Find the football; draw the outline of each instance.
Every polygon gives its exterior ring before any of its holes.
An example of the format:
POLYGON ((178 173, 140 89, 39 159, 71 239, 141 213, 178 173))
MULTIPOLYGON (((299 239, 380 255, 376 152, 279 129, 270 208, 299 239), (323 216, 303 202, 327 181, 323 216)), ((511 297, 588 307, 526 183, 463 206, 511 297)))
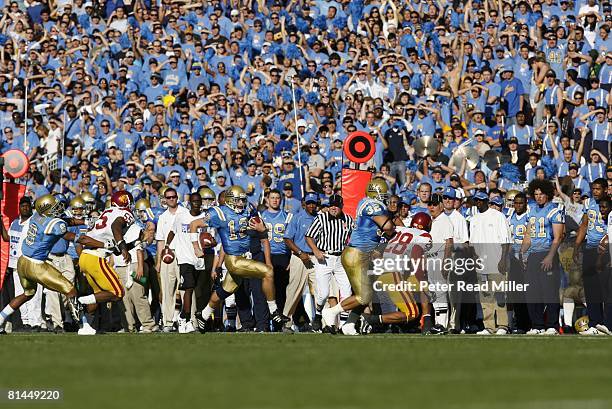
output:
POLYGON ((202 249, 210 248, 216 246, 216 242, 214 238, 210 233, 206 232, 201 232, 199 236, 200 245, 202 249))
POLYGON ((261 222, 261 218, 258 216, 254 216, 250 218, 248 225, 249 229, 253 229, 254 224, 257 224, 261 222))
POLYGON ((162 251, 161 255, 163 263, 169 264, 173 262, 175 258, 174 252, 169 248, 164 248, 162 251))

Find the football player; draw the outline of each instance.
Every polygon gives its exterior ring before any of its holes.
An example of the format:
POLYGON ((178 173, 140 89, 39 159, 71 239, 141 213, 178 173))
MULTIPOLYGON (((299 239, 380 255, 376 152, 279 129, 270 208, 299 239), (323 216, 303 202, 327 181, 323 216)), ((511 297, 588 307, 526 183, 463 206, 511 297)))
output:
POLYGON ((363 314, 362 318, 373 328, 379 328, 384 324, 404 324, 418 318, 420 314, 417 302, 421 304, 423 321, 422 333, 427 335, 431 333, 432 322, 430 310, 429 299, 425 293, 420 291, 420 282, 427 281, 425 265, 425 254, 431 247, 432 239, 429 233, 432 222, 431 217, 422 211, 413 216, 410 227, 396 226, 396 234, 385 246, 383 258, 392 260, 399 256, 408 255, 413 262, 414 271, 408 271, 406 275, 396 271, 384 272, 378 279, 381 283, 387 285, 384 292, 379 293, 384 302, 386 298, 400 311, 387 312, 380 315, 372 314, 363 314), (390 290, 388 285, 401 283, 403 282, 410 283, 411 288, 404 290, 398 289, 390 290), (416 292, 418 297, 413 296, 416 292))
MULTIPOLYGON (((104 244, 103 248, 84 247, 79 258, 80 271, 84 274, 94 293, 86 296, 79 297, 79 303, 88 306, 88 313, 91 314, 95 311, 97 303, 112 302, 121 300, 125 294, 125 290, 113 268, 104 259, 111 254, 122 255, 126 263, 131 263, 131 257, 128 246, 124 240, 124 235, 127 230, 134 222, 134 217, 131 210, 134 204, 133 197, 129 192, 122 190, 111 194, 111 207, 102 213, 94 225, 88 232, 88 236, 104 244)), ((87 313, 83 317, 83 326, 79 331, 79 335, 94 335, 97 331, 88 324, 87 313)))
POLYGON ((251 229, 265 233, 266 227, 255 211, 244 212, 247 207, 247 197, 243 188, 239 186, 232 186, 225 193, 225 205, 212 207, 205 213, 205 217, 194 220, 190 225, 191 241, 197 257, 204 257, 204 253, 200 247, 198 236, 199 229, 207 226, 216 228, 225 254, 224 260, 228 273, 223 280, 222 285, 213 292, 207 305, 202 312, 202 317, 204 321, 208 320, 216 307, 220 305, 221 300, 226 298, 234 292, 239 285, 241 277, 252 277, 262 279, 262 289, 266 298, 272 321, 276 329, 280 330, 289 319, 282 315, 276 306, 273 270, 271 266, 245 257, 250 247, 250 238, 246 230, 251 229))
POLYGON ((368 268, 372 253, 384 237, 389 241, 395 234, 395 226, 387 212, 385 202, 388 196, 388 187, 384 179, 376 178, 369 182, 366 188, 366 197, 359 202, 356 215, 355 227, 348 244, 342 253, 341 262, 348 276, 354 294, 332 308, 324 308, 322 312, 322 320, 323 326, 333 327, 337 317, 341 312, 350 310, 351 314, 343 326, 343 333, 356 335, 355 325, 359 317, 371 300, 372 296, 372 286, 368 274, 368 268))
POLYGON ((584 335, 598 335, 597 325, 603 325, 603 299, 601 289, 602 278, 598 272, 596 266, 597 258, 597 249, 606 234, 607 224, 607 220, 604 219, 600 210, 599 202, 606 196, 607 182, 604 178, 597 178, 591 184, 591 198, 587 198, 584 202, 584 213, 577 234, 573 254, 574 261, 578 264, 580 250, 586 238, 586 241, 583 251, 582 264, 584 291, 589 319, 589 329, 581 334, 584 335))
POLYGON ((523 260, 528 251, 526 270, 526 276, 528 284, 527 293, 528 308, 532 329, 526 333, 530 335, 558 335, 558 330, 560 305, 559 300, 560 276, 560 265, 557 251, 563 237, 565 220, 563 207, 551 201, 554 197, 554 187, 551 181, 547 180, 534 179, 529 185, 529 194, 535 201, 535 205, 530 207, 527 213, 527 230, 521 248, 523 260))
MULTIPOLYGON (((520 251, 525 235, 528 215, 527 210, 527 198, 524 193, 520 192, 512 197, 512 207, 509 218, 507 217, 510 229, 512 244, 509 256, 509 271, 508 280, 520 283, 525 283, 525 269, 524 267, 527 259, 523 260, 529 253, 522 255, 520 251)), ((512 329, 517 333, 524 333, 530 329, 530 322, 526 304, 522 293, 515 293, 510 297, 513 302, 509 307, 514 312, 515 322, 515 328, 512 329)), ((509 191, 505 196, 507 201, 510 193, 509 191)))
POLYGON ((74 318, 78 322, 78 313, 73 299, 78 294, 72 283, 62 275, 60 271, 47 261, 51 251, 56 242, 63 238, 69 241, 76 241, 82 245, 95 249, 103 247, 103 243, 88 236, 78 235, 73 232, 68 231, 68 224, 60 218, 64 213, 64 207, 58 199, 49 193, 39 198, 35 203, 35 212, 29 221, 27 233, 22 245, 22 254, 17 263, 17 270, 24 293, 14 298, 10 302, 0 313, 0 328, 2 328, 8 316, 35 295, 38 283, 48 289, 65 295, 69 300, 69 308, 74 318))

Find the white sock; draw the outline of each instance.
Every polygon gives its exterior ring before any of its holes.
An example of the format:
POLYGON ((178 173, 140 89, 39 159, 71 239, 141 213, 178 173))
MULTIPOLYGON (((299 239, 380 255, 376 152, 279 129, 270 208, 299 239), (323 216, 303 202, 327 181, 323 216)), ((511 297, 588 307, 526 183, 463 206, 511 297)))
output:
POLYGON ((9 305, 8 305, 1 311, 0 312, 0 327, 3 326, 6 320, 14 311, 14 309, 9 305))
POLYGON ((564 298, 563 303, 563 320, 565 325, 572 327, 573 325, 573 315, 575 307, 575 304, 573 300, 566 298, 564 298))
POLYGON ((206 306, 202 312, 202 318, 206 321, 208 320, 214 311, 214 309, 208 305, 206 305, 206 306))
POLYGON ((96 304, 97 302, 95 298, 95 294, 89 294, 91 295, 83 296, 78 298, 79 303, 85 305, 96 304))
POLYGON ((336 315, 337 315, 345 311, 342 306, 340 302, 333 307, 330 308, 331 311, 336 315))
POLYGON ((278 308, 275 300, 271 300, 273 301, 267 301, 268 306, 270 314, 274 314, 277 310, 278 308))

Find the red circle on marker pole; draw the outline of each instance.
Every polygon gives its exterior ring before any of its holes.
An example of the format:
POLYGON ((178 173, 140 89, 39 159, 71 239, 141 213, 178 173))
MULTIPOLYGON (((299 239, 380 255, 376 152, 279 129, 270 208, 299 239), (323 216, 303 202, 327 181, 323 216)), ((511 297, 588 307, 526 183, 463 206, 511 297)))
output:
POLYGON ((18 178, 24 175, 28 171, 29 165, 29 161, 26 155, 23 151, 15 149, 10 149, 1 156, 4 158, 4 172, 8 175, 13 178, 18 178))
POLYGON ((375 142, 372 136, 366 132, 362 131, 356 131, 348 135, 347 139, 345 140, 343 148, 345 156, 350 160, 356 163, 364 163, 370 160, 373 156, 375 152, 375 142))

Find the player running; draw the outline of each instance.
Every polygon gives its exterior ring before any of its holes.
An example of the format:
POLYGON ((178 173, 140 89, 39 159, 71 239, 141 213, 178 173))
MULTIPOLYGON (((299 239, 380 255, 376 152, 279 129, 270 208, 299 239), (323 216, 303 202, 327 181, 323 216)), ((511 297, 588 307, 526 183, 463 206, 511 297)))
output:
POLYGON ((7 318, 23 304, 33 298, 37 290, 37 283, 50 290, 66 295, 68 299, 68 306, 74 318, 78 323, 78 315, 76 306, 74 302, 77 292, 73 284, 63 276, 61 272, 51 264, 47 260, 54 245, 62 238, 71 241, 75 241, 92 249, 102 247, 104 243, 84 235, 78 235, 68 230, 68 223, 60 218, 64 213, 64 205, 50 193, 39 198, 35 203, 35 214, 30 218, 27 233, 22 245, 22 254, 17 263, 17 270, 24 293, 14 298, 10 302, 0 313, 0 333, 7 318))
MULTIPOLYGON (((96 248, 85 245, 79 259, 80 271, 84 274, 95 293, 85 296, 79 297, 79 302, 88 306, 88 313, 91 314, 95 311, 97 303, 112 302, 121 300, 125 294, 125 290, 122 285, 116 272, 104 259, 111 254, 122 255, 126 263, 130 263, 131 259, 128 246, 124 240, 124 235, 127 230, 134 222, 134 217, 131 210, 134 204, 133 196, 123 189, 112 194, 111 199, 111 207, 104 211, 86 235, 104 244, 103 248, 96 248)), ((94 335, 97 331, 89 325, 86 313, 83 318, 83 327, 79 331, 79 335, 94 335)))
POLYGON ((345 334, 357 335, 355 325, 361 314, 372 299, 372 286, 368 273, 368 269, 372 253, 379 244, 382 238, 391 239, 395 234, 395 226, 387 211, 385 203, 388 196, 388 187, 384 180, 377 178, 369 182, 366 188, 366 197, 360 201, 357 208, 355 226, 348 245, 342 253, 341 262, 348 276, 354 294, 333 307, 322 309, 322 320, 323 326, 333 327, 337 317, 341 312, 350 310, 351 313, 342 328, 345 334))
POLYGON ((432 239, 429 233, 432 222, 431 217, 422 211, 413 216, 409 227, 401 226, 396 226, 396 235, 386 244, 383 258, 392 260, 408 255, 413 262, 414 271, 399 272, 395 271, 382 273, 378 280, 387 287, 380 286, 385 290, 378 293, 383 305, 383 313, 379 315, 371 314, 363 314, 362 318, 377 331, 384 324, 405 324, 419 317, 420 313, 418 305, 420 301, 423 320, 422 333, 427 335, 431 333, 432 322, 429 307, 429 299, 424 292, 419 292, 421 282, 427 282, 426 271, 426 252, 431 248, 432 239), (389 289, 390 284, 398 285, 404 282, 411 285, 411 290, 389 289), (384 312, 386 307, 391 304, 399 311, 384 312))
POLYGON ((207 305, 202 312, 202 319, 207 322, 216 307, 220 306, 220 301, 232 295, 240 283, 242 277, 258 278, 262 279, 262 289, 266 298, 272 321, 276 330, 280 330, 288 318, 282 315, 277 307, 275 299, 274 274, 271 266, 248 258, 250 245, 250 238, 246 230, 252 229, 262 232, 267 231, 265 226, 254 208, 247 211, 247 197, 243 188, 239 186, 232 186, 225 193, 225 205, 212 207, 206 212, 204 217, 194 220, 190 225, 191 240, 197 257, 205 257, 200 245, 198 234, 199 229, 208 226, 217 229, 225 255, 224 260, 228 272, 223 280, 222 285, 213 292, 207 305))

